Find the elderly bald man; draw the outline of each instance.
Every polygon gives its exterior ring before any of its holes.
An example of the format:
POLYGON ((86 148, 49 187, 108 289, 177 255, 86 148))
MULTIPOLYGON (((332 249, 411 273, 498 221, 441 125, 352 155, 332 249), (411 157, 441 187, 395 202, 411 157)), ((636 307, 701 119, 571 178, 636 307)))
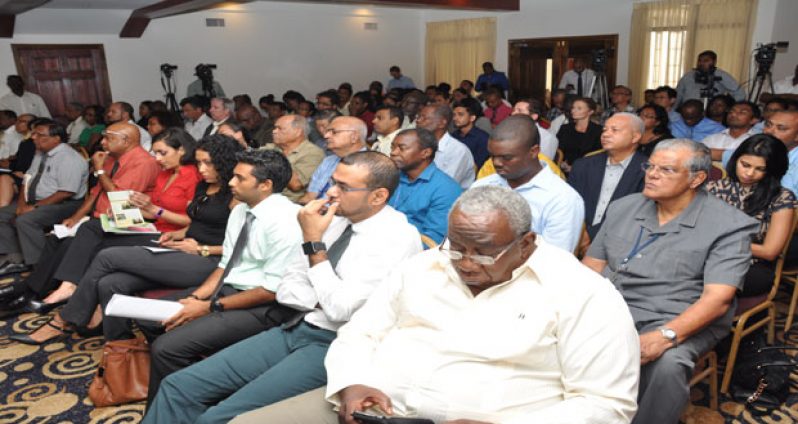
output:
POLYGON ((585 221, 587 232, 591 239, 597 234, 605 217, 605 213, 609 204, 613 201, 630 194, 642 191, 644 182, 644 172, 641 165, 646 161, 647 157, 638 151, 639 142, 644 131, 644 123, 639 117, 631 113, 621 112, 613 115, 607 120, 602 131, 601 142, 604 152, 577 160, 574 164, 568 179, 569 184, 578 192, 584 201, 585 209, 585 221))
POLYGON ((160 168, 153 157, 139 143, 139 132, 136 125, 125 122, 111 124, 104 132, 101 142, 103 149, 92 156, 91 163, 97 182, 74 214, 61 223, 69 227, 76 226, 83 218, 91 215, 91 219, 82 224, 75 238, 59 240, 53 236, 49 236, 39 260, 32 273, 24 282, 0 294, 10 300, 5 305, 8 313, 19 312, 26 308, 35 312, 45 313, 68 299, 76 287, 72 282, 77 280, 93 258, 95 250, 100 243, 105 247, 112 245, 137 245, 142 243, 140 236, 103 237, 99 216, 111 208, 107 193, 112 191, 129 190, 146 193, 152 190, 160 168), (56 279, 67 282, 51 293, 56 279), (41 303, 33 298, 44 299, 41 303))

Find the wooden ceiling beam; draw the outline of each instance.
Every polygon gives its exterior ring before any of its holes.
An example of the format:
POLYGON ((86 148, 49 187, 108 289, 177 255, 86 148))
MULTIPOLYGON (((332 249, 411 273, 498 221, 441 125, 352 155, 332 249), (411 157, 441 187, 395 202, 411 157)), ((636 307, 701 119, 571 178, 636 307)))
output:
POLYGON ((0 0, 0 38, 13 38, 16 14, 17 15, 41 6, 50 1, 51 0, 0 0))
POLYGON ((520 11, 520 0, 320 0, 314 0, 314 2, 359 4, 377 6, 423 7, 430 8, 462 9, 481 10, 504 11, 520 11))
POLYGON ((150 21, 154 19, 200 11, 232 4, 238 4, 247 3, 254 0, 239 0, 229 1, 207 0, 163 0, 148 6, 134 10, 131 14, 120 33, 120 38, 140 38, 146 29, 150 21))

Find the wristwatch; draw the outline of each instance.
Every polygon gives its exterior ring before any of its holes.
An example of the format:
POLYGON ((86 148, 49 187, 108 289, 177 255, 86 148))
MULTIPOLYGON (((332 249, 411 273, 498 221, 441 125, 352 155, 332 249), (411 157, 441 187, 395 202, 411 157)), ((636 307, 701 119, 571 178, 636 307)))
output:
POLYGON ((307 242, 302 244, 302 247, 304 254, 309 255, 321 252, 327 250, 325 243, 318 241, 320 242, 307 242))
POLYGON ((94 177, 99 178, 100 176, 105 174, 105 170, 101 169, 93 172, 94 177))
POLYGON ((200 255, 204 257, 208 257, 210 254, 210 250, 208 245, 202 245, 200 248, 200 255))
POLYGON ((676 332, 672 329, 664 326, 662 326, 658 328, 658 329, 663 337, 667 339, 671 342, 673 347, 677 347, 677 336, 676 332))
POLYGON ((219 301, 221 300, 217 298, 212 300, 211 299, 210 307, 210 311, 213 312, 223 312, 224 310, 224 305, 219 301))

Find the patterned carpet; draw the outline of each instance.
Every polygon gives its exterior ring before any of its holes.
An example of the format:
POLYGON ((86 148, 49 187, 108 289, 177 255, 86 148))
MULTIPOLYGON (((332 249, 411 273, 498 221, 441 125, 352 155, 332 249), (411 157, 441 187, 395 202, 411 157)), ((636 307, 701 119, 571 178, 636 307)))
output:
MULTIPOLYGON (((9 341, 8 336, 15 333, 25 333, 42 325, 48 318, 32 314, 24 314, 16 317, 0 321, 0 423, 31 424, 47 423, 60 424, 85 424, 137 423, 143 418, 144 402, 118 407, 95 408, 88 398, 88 388, 100 358, 103 342, 101 337, 83 339, 76 335, 68 339, 39 346, 29 346, 9 341)), ((692 392, 693 404, 686 411, 683 417, 684 424, 746 423, 798 423, 798 371, 791 376, 791 394, 786 403, 768 416, 753 416, 739 404, 721 395, 719 412, 708 409, 707 387, 699 385, 692 392)), ((777 329, 782 329, 786 312, 786 293, 779 296, 779 319, 777 329)), ((798 345, 798 330, 793 330, 788 336, 786 342, 792 345, 798 345)), ((784 340, 783 335, 779 334, 779 340, 784 340)))

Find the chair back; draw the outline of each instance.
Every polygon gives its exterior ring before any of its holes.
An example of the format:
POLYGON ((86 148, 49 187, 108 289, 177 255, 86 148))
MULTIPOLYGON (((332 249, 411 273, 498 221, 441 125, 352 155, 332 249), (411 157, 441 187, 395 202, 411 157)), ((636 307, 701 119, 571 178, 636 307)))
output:
POLYGON ((714 181, 726 178, 727 177, 727 173, 724 167, 720 163, 716 162, 712 162, 712 166, 709 173, 708 177, 710 181, 714 181))
POLYGON ((423 245, 424 245, 426 249, 431 249, 437 246, 438 244, 437 242, 428 236, 421 234, 421 241, 423 245))
POLYGON ((788 239, 787 239, 776 263, 773 284, 769 293, 767 299, 771 301, 775 298, 781 279, 784 267, 788 249, 789 249, 791 242, 795 235, 796 226, 798 226, 798 213, 793 209, 793 217, 788 239))

